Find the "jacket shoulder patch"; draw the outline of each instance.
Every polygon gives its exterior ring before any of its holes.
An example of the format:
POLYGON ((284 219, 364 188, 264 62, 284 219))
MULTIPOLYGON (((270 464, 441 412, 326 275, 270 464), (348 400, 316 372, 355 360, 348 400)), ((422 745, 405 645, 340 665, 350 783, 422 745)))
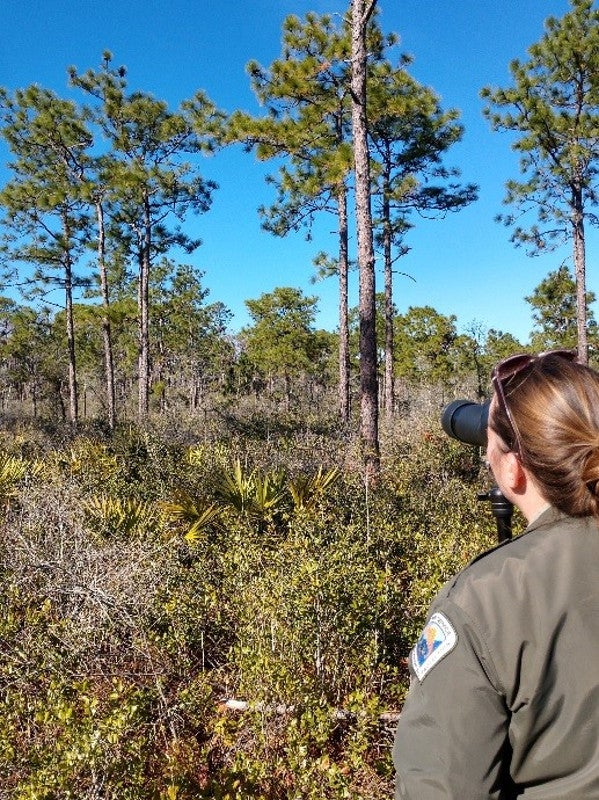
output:
POLYGON ((411 659, 413 670, 421 683, 428 673, 449 653, 453 650, 458 640, 457 634, 453 626, 444 614, 436 611, 429 620, 411 653, 411 659))

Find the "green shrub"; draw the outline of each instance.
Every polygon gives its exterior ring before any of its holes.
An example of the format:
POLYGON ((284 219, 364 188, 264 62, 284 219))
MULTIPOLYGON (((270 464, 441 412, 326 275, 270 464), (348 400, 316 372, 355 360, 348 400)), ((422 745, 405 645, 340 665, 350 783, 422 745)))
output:
POLYGON ((391 744, 394 720, 407 689, 406 660, 432 597, 446 579, 496 538, 490 511, 475 500, 485 481, 478 452, 432 432, 420 413, 421 424, 407 433, 387 433, 380 484, 367 490, 352 445, 330 427, 293 433, 291 425, 270 426, 266 439, 261 425, 254 438, 214 442, 181 434, 167 438, 159 430, 120 429, 110 441, 88 436, 69 440, 68 447, 40 449, 41 469, 10 480, 10 500, 0 544, 0 590, 6 603, 0 624, 0 796, 2 800, 113 800, 342 800, 381 800, 392 795, 391 744), (232 698, 246 710, 230 709, 232 698))

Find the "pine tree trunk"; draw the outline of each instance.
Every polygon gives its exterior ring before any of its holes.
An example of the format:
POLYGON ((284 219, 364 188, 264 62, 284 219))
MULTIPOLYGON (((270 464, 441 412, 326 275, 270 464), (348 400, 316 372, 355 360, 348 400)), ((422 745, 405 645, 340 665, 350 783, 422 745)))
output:
POLYGON ((140 420, 147 418, 149 411, 149 284, 150 259, 151 231, 149 201, 146 197, 144 204, 144 223, 143 238, 140 250, 138 299, 139 313, 139 356, 138 413, 140 420))
POLYGON ((587 319, 586 308, 586 254, 584 220, 582 208, 582 189, 577 189, 574 194, 573 203, 573 253, 576 287, 577 317, 578 356, 581 363, 588 364, 588 359, 587 319))
POLYGON ((104 352, 106 392, 108 421, 110 430, 114 430, 116 422, 116 396, 114 378, 114 361, 112 343, 110 316, 110 305, 107 274, 105 259, 105 232, 103 208, 101 202, 97 202, 96 207, 98 230, 98 265, 100 277, 102 303, 103 311, 101 326, 104 352))
POLYGON ((393 283, 392 260, 392 248, 390 224, 390 206, 386 190, 383 202, 384 247, 385 315, 385 352, 384 356, 385 366, 385 379, 384 406, 386 415, 391 416, 394 411, 395 400, 394 383, 394 326, 393 283))
POLYGON ((337 199, 339 230, 339 260, 338 264, 339 272, 339 388, 338 393, 340 417, 343 424, 348 425, 350 417, 350 366, 348 300, 348 275, 349 271, 348 238, 347 189, 343 183, 339 190, 337 199))
POLYGON ((367 481, 376 480, 380 471, 380 455, 378 435, 378 405, 377 358, 375 316, 375 265, 372 230, 370 165, 367 136, 366 101, 366 26, 376 4, 376 0, 352 0, 352 47, 351 66, 352 126, 355 168, 355 192, 359 272, 360 361, 361 416, 360 434, 367 481))
MULTIPOLYGON (((75 337, 73 307, 73 281, 71 255, 67 248, 65 253, 64 262, 65 311, 66 321, 66 329, 68 360, 69 409, 69 420, 72 426, 76 427, 78 423, 78 397, 75 345, 75 337)), ((67 218, 63 216, 63 232, 67 247, 70 240, 70 231, 67 218)))

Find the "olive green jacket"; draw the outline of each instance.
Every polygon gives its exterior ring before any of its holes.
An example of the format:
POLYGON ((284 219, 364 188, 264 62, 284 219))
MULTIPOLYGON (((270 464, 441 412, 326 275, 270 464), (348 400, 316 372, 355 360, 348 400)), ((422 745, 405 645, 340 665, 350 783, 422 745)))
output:
POLYGON ((393 753, 397 775, 395 800, 475 800, 516 798, 552 800, 599 799, 599 530, 593 518, 573 519, 549 507, 521 535, 478 557, 443 588, 431 606, 428 624, 410 656, 411 687, 399 721, 393 753))

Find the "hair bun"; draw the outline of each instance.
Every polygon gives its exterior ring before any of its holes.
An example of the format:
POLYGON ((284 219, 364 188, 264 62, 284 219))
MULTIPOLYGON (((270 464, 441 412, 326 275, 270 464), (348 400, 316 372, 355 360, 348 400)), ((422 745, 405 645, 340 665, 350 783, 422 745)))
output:
POLYGON ((588 481, 585 483, 587 489, 591 494, 595 496, 597 495, 597 491, 599 487, 599 479, 593 479, 588 481))
POLYGON ((599 504, 599 447, 595 446, 590 447, 587 455, 584 461, 581 477, 585 488, 585 494, 591 501, 595 505, 599 504))

